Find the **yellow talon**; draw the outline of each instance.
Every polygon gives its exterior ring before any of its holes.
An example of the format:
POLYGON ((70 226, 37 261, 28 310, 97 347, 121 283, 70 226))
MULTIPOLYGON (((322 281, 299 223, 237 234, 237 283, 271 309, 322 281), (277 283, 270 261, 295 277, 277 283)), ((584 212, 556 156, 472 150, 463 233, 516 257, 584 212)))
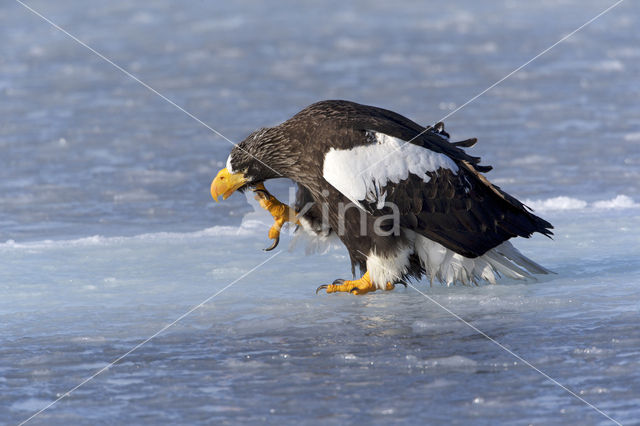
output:
POLYGON ((291 222, 299 224, 295 211, 285 204, 278 200, 267 191, 263 184, 259 184, 253 189, 256 193, 256 200, 258 200, 260 205, 271 214, 275 222, 269 230, 268 235, 269 238, 275 241, 269 248, 265 249, 267 251, 274 249, 278 243, 281 229, 285 222, 291 222))
POLYGON ((269 230, 268 235, 269 239, 275 239, 279 237, 281 226, 277 221, 269 230))
MULTIPOLYGON (((344 280, 338 279, 332 284, 319 286, 316 293, 325 288, 327 293, 342 292, 349 292, 353 294, 360 295, 375 291, 378 289, 373 283, 370 278, 368 270, 360 279, 354 280, 344 280)), ((385 290, 389 291, 394 289, 395 285, 389 282, 386 282, 385 290)))

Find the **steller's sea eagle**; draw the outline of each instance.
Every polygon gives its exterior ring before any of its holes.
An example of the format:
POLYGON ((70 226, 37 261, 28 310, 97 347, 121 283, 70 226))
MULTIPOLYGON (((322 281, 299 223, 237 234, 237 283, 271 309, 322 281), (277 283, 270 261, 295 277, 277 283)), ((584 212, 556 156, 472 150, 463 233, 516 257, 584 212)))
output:
POLYGON ((527 206, 489 182, 481 173, 490 171, 492 167, 479 165, 480 158, 468 155, 462 148, 474 145, 477 139, 451 143, 442 123, 426 128, 392 111, 341 100, 331 100, 314 103, 280 125, 255 131, 232 149, 224 169, 219 172, 211 184, 211 194, 217 202, 219 195, 225 199, 236 190, 252 189, 257 192, 261 204, 276 220, 268 235, 277 243, 281 226, 286 220, 297 224, 296 232, 305 231, 321 239, 335 233, 349 251, 354 276, 356 265, 364 274, 360 279, 340 280, 318 287, 328 292, 347 292, 361 294, 380 289, 388 290, 410 278, 418 279, 425 275, 446 284, 486 281, 493 283, 500 274, 515 278, 550 272, 523 255, 507 241, 514 237, 530 237, 535 231, 551 237, 553 225, 533 214, 527 206), (262 184, 265 180, 282 177, 293 180, 298 186, 294 208, 290 209, 268 193, 262 184))

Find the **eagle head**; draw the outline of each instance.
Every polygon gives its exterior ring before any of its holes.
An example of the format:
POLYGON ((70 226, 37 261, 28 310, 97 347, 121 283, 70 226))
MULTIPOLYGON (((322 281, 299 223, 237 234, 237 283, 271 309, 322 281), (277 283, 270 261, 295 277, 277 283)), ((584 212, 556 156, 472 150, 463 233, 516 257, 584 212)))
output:
POLYGON ((226 167, 219 171, 211 184, 211 195, 217 202, 220 195, 225 199, 238 190, 242 192, 249 187, 254 187, 268 179, 282 177, 282 166, 278 160, 287 157, 283 150, 287 147, 281 143, 282 139, 274 128, 262 128, 255 131, 233 148, 226 162, 226 167))

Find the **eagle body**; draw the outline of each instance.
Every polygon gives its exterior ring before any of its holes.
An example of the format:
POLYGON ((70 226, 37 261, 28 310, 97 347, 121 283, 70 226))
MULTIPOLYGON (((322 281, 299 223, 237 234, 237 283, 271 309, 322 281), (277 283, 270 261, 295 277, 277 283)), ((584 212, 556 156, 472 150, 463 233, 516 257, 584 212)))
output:
POLYGON ((243 175, 246 188, 272 178, 287 177, 298 184, 295 207, 298 214, 299 232, 306 232, 317 238, 338 237, 346 247, 351 258, 352 270, 368 271, 372 284, 377 288, 424 275, 447 284, 486 281, 493 283, 501 275, 519 278, 548 271, 523 255, 508 242, 513 237, 529 237, 536 232, 551 236, 552 225, 534 214, 523 204, 488 181, 483 174, 492 168, 480 165, 480 158, 471 156, 461 148, 475 144, 475 139, 451 143, 442 123, 426 128, 392 111, 345 101, 323 101, 311 105, 280 125, 256 131, 233 149, 226 164, 229 172, 243 175))

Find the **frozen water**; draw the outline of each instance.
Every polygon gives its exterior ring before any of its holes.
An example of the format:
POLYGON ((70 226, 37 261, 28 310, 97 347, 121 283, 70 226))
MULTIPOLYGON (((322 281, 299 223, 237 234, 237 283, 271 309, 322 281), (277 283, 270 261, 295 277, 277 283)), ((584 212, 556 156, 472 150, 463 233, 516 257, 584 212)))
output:
MULTIPOLYGON (((344 295, 314 295, 315 286, 348 274, 348 260, 343 249, 309 257, 299 252, 281 252, 253 273, 234 281, 272 256, 259 250, 266 242, 266 227, 258 221, 246 221, 242 227, 215 227, 193 233, 158 233, 129 237, 89 237, 70 241, 8 242, 0 245, 0 253, 7 268, 0 273, 1 290, 0 401, 7 419, 21 420, 232 282, 235 284, 39 417, 33 423, 92 423, 112 418, 122 422, 296 422, 303 419, 334 423, 350 422, 515 423, 606 423, 605 419, 411 288, 359 297, 344 295)), ((449 288, 416 283, 416 287, 624 424, 637 419, 640 390, 638 308, 640 208, 625 209, 575 209, 544 212, 559 228, 554 242, 539 237, 518 245, 525 253, 558 273, 539 282, 449 288)))
MULTIPOLYGON (((607 419, 486 339, 412 288, 361 296, 313 294, 316 286, 349 275, 349 262, 342 247, 309 257, 302 250, 264 253, 268 220, 239 194, 215 205, 208 194, 209 182, 225 161, 232 146, 43 22, 17 3, 5 2, 0 9, 0 242, 0 423, 16 424, 228 285, 226 290, 32 421, 42 424, 271 422, 497 424, 610 423, 607 419)), ((515 242, 526 255, 558 273, 535 282, 451 288, 414 283, 426 294, 625 425, 640 419, 640 296, 640 141, 638 4, 624 3, 445 121, 453 139, 480 138, 471 152, 496 168, 487 176, 556 225, 556 238, 515 242)), ((32 1, 34 7, 236 142, 258 127, 280 122, 306 105, 320 99, 341 98, 388 107, 426 124, 436 121, 610 5, 602 1, 481 2, 459 1, 442 4, 332 1, 315 4, 244 2, 172 2, 132 3, 118 0, 90 6, 80 1, 32 1)), ((280 180, 267 186, 286 200, 288 183, 280 180)))

